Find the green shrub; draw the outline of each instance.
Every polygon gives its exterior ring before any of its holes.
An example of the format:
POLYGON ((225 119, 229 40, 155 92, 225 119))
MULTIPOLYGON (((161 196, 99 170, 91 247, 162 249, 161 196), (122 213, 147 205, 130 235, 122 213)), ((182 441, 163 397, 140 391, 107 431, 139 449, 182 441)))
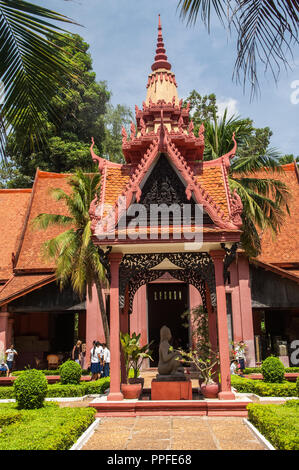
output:
POLYGON ((42 407, 47 393, 47 388, 48 386, 46 377, 43 373, 35 369, 31 369, 23 372, 15 381, 13 386, 16 400, 20 409, 33 409, 42 407))
POLYGON ((296 381, 296 385, 297 395, 299 398, 299 377, 297 377, 296 381))
POLYGON ((80 382, 81 377, 82 373, 82 370, 79 364, 74 361, 70 360, 68 360, 60 366, 59 373, 60 371, 60 380, 62 384, 79 384, 80 382))
POLYGON ((271 356, 266 359, 262 364, 262 371, 263 377, 265 382, 270 383, 282 383, 284 380, 285 368, 281 361, 277 357, 271 356))
POLYGON ((297 397, 298 395, 295 383, 284 381, 286 382, 280 383, 267 383, 261 380, 247 379, 233 375, 231 378, 231 383, 234 388, 240 393, 253 393, 259 396, 270 397, 268 396, 277 397, 297 397))
POLYGON ((298 400, 291 400, 282 405, 272 405, 250 404, 248 406, 248 418, 256 427, 272 444, 276 449, 283 450, 299 450, 299 413, 298 400))

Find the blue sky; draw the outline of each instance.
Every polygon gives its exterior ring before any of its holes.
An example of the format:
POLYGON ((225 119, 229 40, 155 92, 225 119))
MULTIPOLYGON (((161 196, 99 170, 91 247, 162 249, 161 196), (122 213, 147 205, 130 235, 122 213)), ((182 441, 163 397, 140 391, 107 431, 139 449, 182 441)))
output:
POLYGON ((290 87, 292 83, 299 89, 299 47, 294 48, 294 58, 292 70, 287 72, 282 71, 277 86, 270 75, 260 77, 261 97, 250 103, 249 87, 245 95, 241 85, 236 85, 232 80, 232 75, 236 51, 234 37, 229 37, 227 33, 217 21, 213 22, 211 34, 207 32, 200 19, 194 27, 188 27, 179 17, 179 13, 176 8, 179 0, 30 0, 36 3, 69 16, 84 27, 70 26, 68 29, 81 35, 90 45, 90 51, 98 81, 105 80, 113 94, 112 104, 125 104, 133 109, 136 103, 140 108, 146 95, 146 87, 147 79, 154 56, 156 46, 158 14, 161 14, 164 41, 168 58, 176 75, 179 96, 184 99, 194 88, 201 94, 215 93, 221 110, 227 105, 234 112, 254 120, 256 127, 269 126, 273 132, 271 146, 277 148, 283 153, 292 153, 299 156, 299 91, 291 103, 291 96, 297 90, 290 87))

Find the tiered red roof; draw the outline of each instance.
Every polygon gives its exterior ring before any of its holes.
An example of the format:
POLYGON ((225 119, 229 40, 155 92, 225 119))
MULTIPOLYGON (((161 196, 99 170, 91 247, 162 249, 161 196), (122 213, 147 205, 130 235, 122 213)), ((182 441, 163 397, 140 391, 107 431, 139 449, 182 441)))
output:
POLYGON ((165 154, 172 166, 185 184, 187 199, 193 198, 197 203, 201 204, 214 223, 214 227, 210 227, 210 231, 219 230, 230 232, 240 232, 242 207, 241 200, 237 193, 231 194, 229 189, 227 171, 230 164, 230 159, 235 155, 236 147, 235 139, 231 152, 211 162, 203 162, 204 142, 204 126, 200 127, 198 136, 194 135, 194 125, 189 115, 190 105, 183 107, 183 102, 178 100, 175 77, 165 54, 160 18, 159 16, 158 41, 155 59, 149 78, 147 86, 147 98, 140 110, 136 105, 136 125, 131 123, 131 131, 129 137, 124 127, 122 131, 123 139, 122 148, 126 163, 123 165, 112 163, 94 154, 92 143, 91 150, 93 160, 98 163, 99 170, 102 174, 102 187, 100 199, 95 199, 90 210, 94 239, 97 244, 97 237, 114 230, 120 217, 132 203, 139 202, 142 192, 143 184, 158 160, 161 153, 165 154), (126 197, 125 203, 118 201, 118 197, 126 197), (173 94, 170 102, 163 98, 164 94, 168 98, 173 94))

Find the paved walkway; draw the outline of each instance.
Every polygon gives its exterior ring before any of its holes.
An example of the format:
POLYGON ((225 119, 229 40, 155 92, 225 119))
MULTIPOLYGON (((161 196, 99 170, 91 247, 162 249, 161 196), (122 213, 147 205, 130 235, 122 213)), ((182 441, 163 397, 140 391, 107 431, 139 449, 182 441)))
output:
POLYGON ((170 417, 147 417, 125 418, 102 418, 94 433, 85 445, 82 450, 266 450, 244 423, 242 418, 212 417, 170 417))

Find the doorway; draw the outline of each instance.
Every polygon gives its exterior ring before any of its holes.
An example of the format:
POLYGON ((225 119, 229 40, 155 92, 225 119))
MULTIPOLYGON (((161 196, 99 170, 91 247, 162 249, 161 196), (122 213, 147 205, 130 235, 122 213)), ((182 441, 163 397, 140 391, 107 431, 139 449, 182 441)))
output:
POLYGON ((153 362, 150 363, 151 367, 157 367, 159 358, 160 328, 165 325, 170 328, 172 335, 171 345, 175 348, 182 348, 186 350, 189 348, 189 327, 185 325, 188 323, 187 318, 182 318, 182 314, 189 308, 188 288, 188 284, 180 283, 154 283, 147 285, 148 313, 148 339, 154 343, 151 346, 153 362))

